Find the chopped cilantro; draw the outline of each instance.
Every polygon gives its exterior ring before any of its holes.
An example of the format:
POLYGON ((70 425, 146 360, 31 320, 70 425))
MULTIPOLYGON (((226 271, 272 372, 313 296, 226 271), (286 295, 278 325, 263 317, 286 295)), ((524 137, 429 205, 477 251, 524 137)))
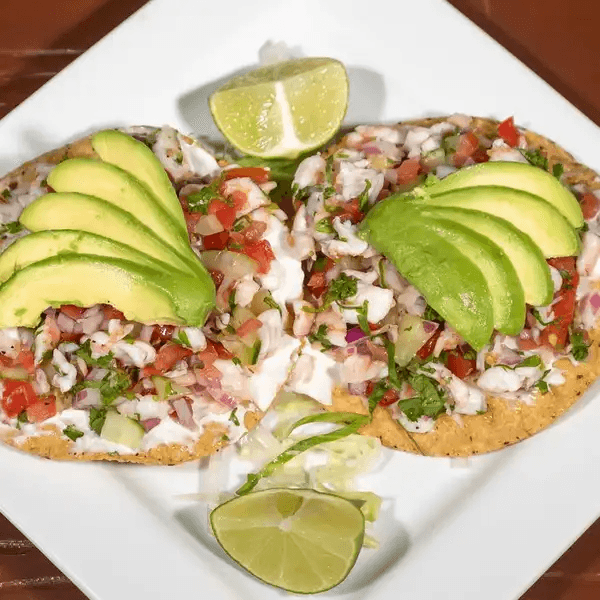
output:
POLYGON ((293 197, 296 200, 303 203, 307 201, 310 196, 311 192, 311 188, 308 186, 303 188, 299 188, 298 184, 293 184, 291 189, 293 197))
POLYGON ((177 164, 182 165, 183 163, 183 154, 181 151, 174 155, 174 160, 177 164))
POLYGON ((250 362, 251 365, 255 365, 257 362, 259 357, 261 346, 262 344, 260 339, 254 343, 254 344, 252 348, 252 353, 251 357, 250 362))
POLYGON ((191 347, 191 344, 188 336, 184 329, 180 329, 178 333, 176 338, 174 338, 174 341, 179 344, 186 347, 191 347))
POLYGON ((402 376, 399 374, 395 360, 395 347, 391 340, 390 341, 387 337, 383 337, 383 342, 386 349, 388 360, 388 379, 391 385, 397 389, 401 389, 402 385, 402 376))
POLYGON ((18 233, 24 229, 24 226, 18 221, 15 221, 6 223, 0 225, 0 235, 9 234, 14 234, 18 233))
POLYGON ((327 257, 320 255, 316 260, 313 266, 313 271, 320 272, 321 272, 325 271, 327 263, 327 257))
POLYGON ((11 196, 11 191, 7 188, 3 190, 1 195, 6 199, 10 198, 11 196))
POLYGON ((76 441, 76 440, 84 435, 85 434, 74 426, 75 425, 70 424, 64 429, 63 430, 63 434, 67 437, 71 439, 72 441, 76 441))
POLYGON ((80 348, 74 353, 80 358, 89 366, 94 367, 107 368, 112 365, 113 355, 110 351, 107 355, 96 358, 93 358, 91 354, 91 343, 89 339, 80 346, 80 348))
POLYGON ((106 420, 107 408, 97 408, 93 407, 90 409, 89 422, 90 427, 96 434, 100 435, 103 426, 106 420))
POLYGON ((445 396, 443 391, 439 388, 434 380, 424 375, 419 374, 415 374, 410 377, 408 382, 417 394, 411 398, 399 401, 398 405, 402 411, 410 421, 415 421, 424 416, 428 416, 432 418, 436 418, 445 411, 445 396))
POLYGON ((16 427, 20 430, 22 425, 29 422, 26 410, 23 410, 18 414, 16 427))
POLYGON ((83 389, 90 388, 94 388, 99 390, 104 405, 107 406, 111 404, 131 386, 131 380, 128 374, 122 370, 119 369, 115 370, 109 370, 105 376, 100 380, 86 380, 78 384, 73 389, 75 393, 83 389))
POLYGON ((234 408, 230 414, 229 418, 229 422, 230 421, 236 426, 240 426, 240 422, 236 414, 237 410, 237 408, 234 408))
POLYGON ((531 151, 524 149, 518 149, 521 153, 527 160, 531 165, 535 166, 547 171, 548 169, 548 159, 539 148, 531 151))
POLYGON ((477 354, 475 350, 471 348, 469 348, 463 352, 463 357, 467 360, 476 360, 477 356, 477 354))
POLYGON ((302 201, 306 200, 310 194, 310 188, 305 188, 299 189, 297 185, 292 183, 297 169, 300 163, 306 156, 301 156, 296 159, 267 159, 251 156, 244 156, 231 161, 243 166, 255 166, 269 169, 270 179, 277 183, 277 187, 270 194, 271 199, 275 202, 279 202, 283 197, 288 197, 291 195, 296 199, 302 201))
POLYGON ((357 314, 357 320, 359 325, 361 329, 365 334, 369 335, 371 331, 369 326, 368 319, 368 302, 369 301, 365 300, 361 307, 355 309, 357 314))
POLYGON ((528 367, 537 367, 542 365, 541 358, 537 355, 533 355, 526 358, 516 365, 515 364, 515 368, 528 367))
POLYGON ((228 304, 231 312, 233 312, 235 308, 236 304, 236 289, 233 289, 230 293, 228 299, 228 304))
POLYGON ((423 319, 426 320, 430 321, 443 322, 443 321, 442 317, 430 306, 428 304, 423 315, 423 319))
POLYGON ((372 414, 379 403, 383 398, 385 394, 389 388, 385 380, 380 380, 374 387, 368 399, 368 403, 369 413, 372 414))
POLYGON ((552 169, 552 173, 554 177, 560 180, 564 172, 564 167, 561 163, 557 163, 555 164, 554 164, 552 169))
POLYGON ((359 196, 358 199, 359 208, 361 212, 366 213, 369 207, 369 192, 373 183, 368 179, 365 184, 365 188, 364 189, 359 196))
POLYGON ((199 212, 203 214, 208 214, 208 206, 213 199, 219 197, 217 189, 219 182, 218 178, 209 185, 194 193, 189 195, 187 198, 188 208, 190 212, 199 212))
POLYGON ((328 303, 335 302, 342 302, 356 295, 358 290, 357 283, 357 279, 349 276, 342 272, 337 278, 331 281, 326 296, 328 303))
POLYGON ((556 321, 554 320, 553 320, 546 322, 543 320, 539 312, 536 308, 532 306, 530 309, 531 314, 532 314, 537 321, 544 326, 546 326, 554 323, 556 321))
POLYGON ((583 332, 581 331, 573 330, 570 335, 571 353, 576 361, 584 361, 588 357, 589 349, 590 344, 585 341, 583 332))
POLYGON ((548 393, 549 389, 548 383, 546 382, 541 379, 535 383, 535 387, 543 394, 548 393))
POLYGON ((282 310, 279 304, 275 301, 273 297, 269 294, 270 295, 265 296, 263 300, 264 304, 265 304, 271 308, 274 309, 278 310, 279 313, 282 314, 282 310))
POLYGON ((241 366, 242 362, 241 361, 238 357, 234 356, 232 359, 232 361, 235 365, 240 366, 241 366))
POLYGON ((323 218, 316 223, 315 227, 315 231, 326 234, 332 234, 336 232, 329 218, 323 218))
POLYGON ((327 337, 328 330, 326 324, 321 324, 318 328, 316 332, 308 336, 308 340, 311 342, 318 342, 323 346, 323 350, 327 350, 331 348, 332 344, 327 337))

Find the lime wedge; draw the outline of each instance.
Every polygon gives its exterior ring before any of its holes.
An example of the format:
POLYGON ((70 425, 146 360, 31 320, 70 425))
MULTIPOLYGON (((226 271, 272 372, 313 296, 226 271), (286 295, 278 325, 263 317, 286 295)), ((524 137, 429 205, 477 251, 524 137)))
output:
POLYGON ((354 565, 360 551, 364 536, 364 518, 362 512, 350 501, 337 496, 304 489, 268 489, 232 499, 213 510, 210 516, 211 525, 216 538, 227 554, 242 567, 264 582, 294 593, 316 593, 328 590, 344 580, 354 565))
POLYGON ((349 87, 347 73, 341 62, 330 58, 301 58, 282 62, 259 68, 230 80, 210 96, 209 103, 214 121, 230 143, 243 153, 268 158, 282 157, 293 158, 304 152, 316 149, 328 141, 338 130, 346 113, 349 87))

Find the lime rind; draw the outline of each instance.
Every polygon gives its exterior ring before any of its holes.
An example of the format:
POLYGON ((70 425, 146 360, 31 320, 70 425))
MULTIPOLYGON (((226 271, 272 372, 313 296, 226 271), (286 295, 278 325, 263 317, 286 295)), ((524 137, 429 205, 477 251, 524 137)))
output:
POLYGON ((344 498, 311 490, 298 490, 268 489, 232 499, 214 509, 210 516, 211 527, 217 540, 229 556, 243 568, 264 582, 291 592, 303 594, 323 592, 337 585, 346 578, 356 561, 364 538, 364 518, 362 512, 350 501, 344 498))

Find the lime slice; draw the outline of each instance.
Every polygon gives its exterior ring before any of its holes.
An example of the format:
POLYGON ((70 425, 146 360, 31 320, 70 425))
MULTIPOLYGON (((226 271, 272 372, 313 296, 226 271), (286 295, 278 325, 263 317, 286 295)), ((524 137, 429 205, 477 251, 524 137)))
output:
POLYGON ((281 62, 260 68, 232 79, 212 94, 209 103, 214 121, 230 143, 243 153, 268 158, 280 157, 293 158, 304 152, 316 149, 328 141, 338 130, 346 113, 349 87, 347 74, 341 62, 330 58, 303 58, 281 62))
POLYGON ((213 510, 210 517, 211 524, 215 537, 229 556, 250 573, 265 582, 295 593, 315 593, 328 590, 344 580, 354 565, 360 551, 364 536, 364 518, 362 512, 350 501, 337 496, 304 489, 268 489, 232 499, 213 510))

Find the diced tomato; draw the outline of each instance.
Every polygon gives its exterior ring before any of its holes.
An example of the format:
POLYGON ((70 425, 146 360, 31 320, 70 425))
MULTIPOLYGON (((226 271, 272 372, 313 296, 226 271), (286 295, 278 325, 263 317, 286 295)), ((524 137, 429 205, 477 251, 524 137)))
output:
POLYGON ((231 180, 229 179, 248 177, 258 184, 265 183, 270 180, 270 173, 267 169, 259 167, 239 167, 224 171, 223 176, 224 180, 231 180))
POLYGON ((270 243, 266 240, 259 240, 261 241, 247 244, 243 247, 242 252, 249 257, 255 260, 259 264, 258 272, 265 275, 269 270, 271 262, 275 257, 270 243))
POLYGON ((10 358, 3 354, 0 354, 0 366, 8 367, 12 367, 14 364, 14 360, 10 358))
POLYGON ((54 395, 50 395, 38 399, 38 400, 27 407, 26 412, 29 422, 35 423, 43 421, 52 417, 57 414, 56 400, 54 395))
POLYGON ((7 417, 13 418, 19 415, 22 411, 26 409, 38 399, 30 383, 26 381, 14 380, 4 380, 3 387, 2 407, 7 417))
POLYGON ((489 160, 489 156, 486 151, 484 147, 479 147, 474 153, 471 157, 476 163, 481 163, 490 161, 489 160))
POLYGON ((310 277, 307 283, 307 286, 315 298, 320 298, 323 294, 327 288, 326 275, 324 271, 320 272, 313 272, 310 277))
POLYGON ((216 287, 218 288, 220 286, 224 279, 224 275, 221 271, 217 270, 209 270, 209 274, 210 274, 216 287))
POLYGON ((479 139, 473 132, 469 131, 460 136, 457 144, 456 151, 453 157, 454 165, 458 167, 464 165, 467 159, 473 157, 479 147, 479 139))
POLYGON ((432 335, 426 343, 417 351, 416 355, 421 359, 425 359, 430 356, 434 349, 437 341, 441 333, 441 328, 438 328, 432 335))
POLYGON ((563 278, 563 283, 561 288, 555 295, 555 300, 552 306, 554 317, 553 322, 545 327, 540 334, 540 344, 555 348, 562 348, 566 345, 568 338, 569 328, 574 319, 574 313, 576 301, 576 289, 579 282, 579 276, 576 267, 576 257, 560 257, 547 260, 549 264, 560 271, 563 278))
POLYGON ((212 352, 216 353, 217 357, 221 359, 230 359, 234 356, 228 351, 225 348, 221 343, 212 341, 207 339, 207 350, 211 350, 212 352))
POLYGON ((458 347, 448 352, 447 359, 447 367, 452 373, 461 379, 464 379, 476 370, 476 359, 468 359, 464 357, 464 353, 462 347, 458 347))
POLYGON ((341 220, 350 220, 354 224, 359 223, 364 217, 364 213, 360 210, 359 201, 357 197, 341 206, 342 212, 335 216, 339 216, 341 220))
POLYGON ((162 371, 161 371, 154 366, 153 365, 150 365, 143 367, 141 371, 140 372, 140 379, 142 378, 160 375, 162 375, 162 371))
POLYGON ((267 228, 267 224, 261 221, 252 221, 242 232, 243 241, 246 243, 253 243, 259 241, 267 228))
POLYGON ((60 306, 60 311, 67 316, 72 319, 76 320, 82 318, 87 308, 83 308, 72 304, 68 304, 60 306))
POLYGON ((535 349, 539 347, 539 345, 533 338, 531 329, 525 329, 521 331, 517 344, 518 342, 519 349, 525 351, 535 349))
POLYGON ((172 343, 167 343, 159 349, 157 356, 154 362, 154 366, 161 371, 167 371, 173 367, 177 362, 193 354, 192 350, 178 344, 172 343))
POLYGON ((419 158, 414 158, 412 159, 408 159, 404 161, 396 168, 397 180, 397 184, 401 185, 404 184, 408 184, 414 181, 418 176, 422 169, 419 158))
POLYGON ((116 320, 125 321, 126 319, 125 315, 119 310, 109 305, 103 305, 104 318, 108 320, 116 320))
POLYGON ((208 207, 208 214, 214 214, 225 229, 230 229, 235 221, 236 219, 236 208, 222 200, 215 198, 210 203, 208 207))
POLYGON ((397 402, 399 398, 398 394, 394 389, 390 389, 385 392, 382 399, 379 401, 379 405, 384 406, 389 406, 397 402))
POLYGON ((241 325, 237 328, 236 333, 239 337, 244 337, 257 330, 261 327, 263 323, 259 319, 251 318, 246 321, 241 325))
POLYGON ((152 332, 151 337, 151 343, 155 344, 171 340, 175 329, 175 327, 171 325, 155 325, 152 332))
POLYGON ((589 220, 596 216, 600 208, 600 200, 594 194, 590 193, 586 193, 581 197, 580 202, 582 212, 585 220, 589 220))
POLYGON ((17 356, 17 363, 27 370, 27 373, 34 374, 35 370, 35 366, 34 353, 29 349, 21 349, 17 356))
POLYGON ((221 232, 205 236, 202 239, 204 249, 209 250, 221 250, 226 248, 229 238, 229 234, 226 230, 221 232))
POLYGON ((514 124, 514 120, 512 116, 499 123, 498 130, 498 134, 506 143, 512 147, 517 146, 519 138, 519 134, 514 124))

